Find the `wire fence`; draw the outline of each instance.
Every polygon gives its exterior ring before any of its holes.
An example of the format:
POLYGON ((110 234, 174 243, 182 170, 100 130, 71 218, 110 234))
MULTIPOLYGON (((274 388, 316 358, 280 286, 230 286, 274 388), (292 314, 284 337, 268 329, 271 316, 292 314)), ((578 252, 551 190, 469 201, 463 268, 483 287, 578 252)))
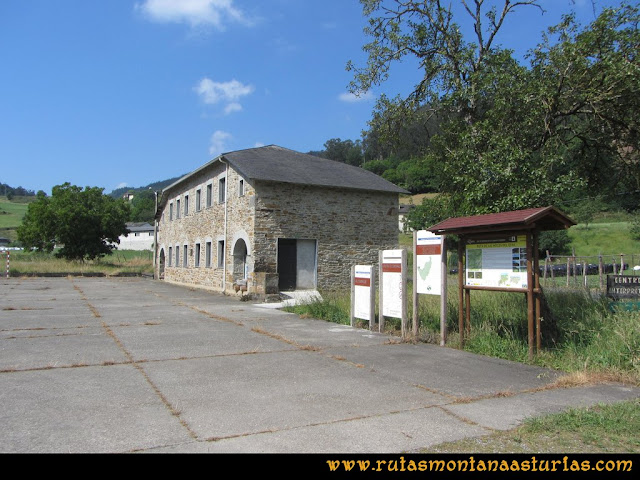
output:
POLYGON ((598 290, 605 293, 607 285, 607 275, 627 275, 640 276, 640 254, 601 254, 592 256, 562 255, 552 255, 547 251, 545 260, 540 266, 541 283, 543 287, 551 286, 556 287, 581 287, 598 290))

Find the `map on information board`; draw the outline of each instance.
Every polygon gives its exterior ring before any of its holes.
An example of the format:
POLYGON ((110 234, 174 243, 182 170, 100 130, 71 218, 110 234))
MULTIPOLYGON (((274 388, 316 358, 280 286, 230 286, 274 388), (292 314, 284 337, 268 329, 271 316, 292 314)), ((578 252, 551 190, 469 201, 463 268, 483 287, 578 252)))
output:
POLYGON ((487 240, 469 240, 466 249, 466 285, 505 288, 527 288, 527 270, 526 235, 514 235, 487 240))

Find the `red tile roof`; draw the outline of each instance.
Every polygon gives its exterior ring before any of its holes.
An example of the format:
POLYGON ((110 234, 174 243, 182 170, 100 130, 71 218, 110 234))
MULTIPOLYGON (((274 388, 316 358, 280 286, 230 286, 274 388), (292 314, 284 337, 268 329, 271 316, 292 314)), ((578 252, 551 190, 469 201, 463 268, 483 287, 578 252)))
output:
POLYGON ((543 207, 497 213, 473 216, 451 218, 430 227, 426 230, 436 233, 447 234, 483 233, 494 231, 538 229, 543 230, 559 230, 568 228, 577 223, 554 207, 543 207))

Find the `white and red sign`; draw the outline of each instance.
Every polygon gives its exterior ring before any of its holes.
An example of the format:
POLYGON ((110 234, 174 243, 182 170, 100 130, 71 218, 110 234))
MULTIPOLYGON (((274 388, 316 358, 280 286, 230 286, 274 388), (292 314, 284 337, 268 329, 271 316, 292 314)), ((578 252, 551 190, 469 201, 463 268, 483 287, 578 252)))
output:
POLYGON ((415 257, 417 273, 416 292, 422 294, 441 295, 442 289, 442 283, 441 278, 442 268, 441 259, 443 247, 443 237, 427 231, 421 230, 416 233, 415 257))
POLYGON ((382 285, 383 298, 382 302, 383 306, 383 310, 382 314, 389 317, 402 318, 404 290, 402 283, 402 250, 384 250, 382 254, 382 263, 381 267, 382 277, 380 281, 382 285))
POLYGON ((356 265, 354 271, 354 317, 370 321, 373 319, 373 314, 371 311, 371 292, 372 266, 368 265, 356 265))

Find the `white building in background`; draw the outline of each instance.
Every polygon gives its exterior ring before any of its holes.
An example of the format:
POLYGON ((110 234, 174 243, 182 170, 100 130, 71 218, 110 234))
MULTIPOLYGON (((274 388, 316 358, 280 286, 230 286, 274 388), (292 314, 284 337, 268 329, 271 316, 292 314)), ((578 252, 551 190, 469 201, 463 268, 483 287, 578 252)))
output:
POLYGON ((120 242, 116 249, 120 250, 153 250, 154 232, 154 227, 148 223, 127 223, 128 236, 123 235, 119 237, 120 242))

